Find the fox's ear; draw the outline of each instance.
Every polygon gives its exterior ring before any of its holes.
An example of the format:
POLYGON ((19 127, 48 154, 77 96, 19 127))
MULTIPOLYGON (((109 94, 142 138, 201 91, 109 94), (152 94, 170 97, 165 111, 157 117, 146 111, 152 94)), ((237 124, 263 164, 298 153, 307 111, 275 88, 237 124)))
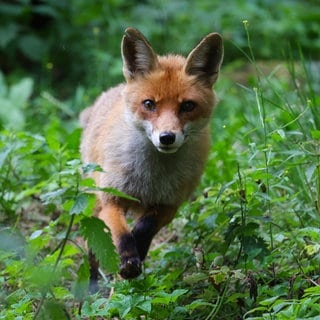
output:
POLYGON ((223 58, 223 45, 221 36, 217 33, 212 33, 203 38, 202 40, 190 53, 187 58, 185 69, 185 73, 196 76, 199 80, 211 86, 214 84, 218 77, 219 72, 220 68, 223 58))
POLYGON ((125 34, 122 40, 121 51, 122 49, 123 69, 123 73, 127 81, 128 80, 133 79, 139 75, 144 75, 150 72, 155 69, 158 63, 157 57, 148 41, 146 39, 137 29, 132 28, 128 28, 125 30, 125 34))

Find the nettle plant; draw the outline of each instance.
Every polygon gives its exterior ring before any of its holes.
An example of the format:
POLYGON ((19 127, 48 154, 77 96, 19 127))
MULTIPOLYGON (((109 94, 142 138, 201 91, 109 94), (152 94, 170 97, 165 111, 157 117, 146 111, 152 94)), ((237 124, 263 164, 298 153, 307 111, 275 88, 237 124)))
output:
MULTIPOLYGON (((108 272, 116 272, 118 267, 118 258, 107 229, 101 221, 91 216, 94 202, 92 194, 96 189, 91 180, 82 179, 82 172, 88 170, 97 170, 95 166, 83 168, 79 160, 71 160, 76 153, 62 144, 55 138, 62 127, 55 126, 49 130, 46 137, 24 133, 13 134, 2 130, 0 159, 1 163, 0 175, 2 184, 0 241, 1 271, 0 281, 3 288, 0 303, 3 307, 0 316, 10 319, 20 315, 30 318, 36 318, 42 314, 57 314, 63 311, 60 299, 74 299, 79 302, 88 294, 89 272, 86 245, 78 239, 85 238, 95 254, 101 258, 102 265, 108 272), (9 226, 8 221, 16 221, 13 226, 9 226)), ((64 138, 70 145, 79 139, 79 129, 64 138)))

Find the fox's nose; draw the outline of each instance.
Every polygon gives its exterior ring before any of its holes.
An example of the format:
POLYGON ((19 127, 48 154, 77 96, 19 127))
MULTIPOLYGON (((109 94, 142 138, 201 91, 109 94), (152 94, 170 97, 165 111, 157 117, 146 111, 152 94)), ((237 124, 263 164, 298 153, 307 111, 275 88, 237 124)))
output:
POLYGON ((170 145, 174 143, 176 138, 176 134, 170 131, 166 131, 161 133, 160 132, 159 139, 161 144, 166 145, 170 145))

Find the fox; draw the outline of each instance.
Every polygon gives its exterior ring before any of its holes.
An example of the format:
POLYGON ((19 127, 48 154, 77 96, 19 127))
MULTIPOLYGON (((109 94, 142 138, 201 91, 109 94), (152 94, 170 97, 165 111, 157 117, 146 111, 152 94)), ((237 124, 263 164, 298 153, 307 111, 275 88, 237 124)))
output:
MULTIPOLYGON (((112 239, 120 258, 119 274, 124 279, 137 278, 142 272, 142 264, 146 257, 153 238, 161 229, 172 221, 182 203, 189 199, 200 181, 210 148, 210 119, 217 100, 213 87, 218 77, 223 58, 223 40, 219 33, 210 33, 203 38, 186 57, 177 54, 157 55, 148 41, 141 32, 131 27, 125 30, 121 43, 122 69, 125 82, 109 89, 101 94, 91 106, 83 110, 79 118, 83 128, 80 148, 83 164, 96 163, 104 170, 89 173, 96 185, 103 188, 112 187, 136 199, 136 201, 98 191, 96 195, 95 215, 103 221, 110 230, 112 239), (133 212, 135 220, 131 231, 126 219, 129 212, 133 212)), ((98 282, 99 264, 93 254, 89 252, 90 262, 90 280, 93 285, 98 282)))

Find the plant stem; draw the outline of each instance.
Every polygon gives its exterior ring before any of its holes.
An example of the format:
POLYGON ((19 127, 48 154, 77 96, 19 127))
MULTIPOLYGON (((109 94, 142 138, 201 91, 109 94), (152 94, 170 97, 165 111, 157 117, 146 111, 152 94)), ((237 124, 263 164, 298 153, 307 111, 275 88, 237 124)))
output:
MULTIPOLYGON (((75 215, 73 214, 70 219, 68 227, 66 234, 61 243, 59 246, 61 246, 60 249, 59 254, 55 262, 53 269, 53 273, 56 272, 57 267, 60 261, 66 244, 68 240, 69 236, 71 232, 74 221, 75 215)), ((33 320, 36 320, 39 315, 41 309, 46 299, 47 294, 49 290, 49 288, 47 288, 46 292, 43 294, 38 306, 37 307, 37 308, 34 315, 33 320)))

